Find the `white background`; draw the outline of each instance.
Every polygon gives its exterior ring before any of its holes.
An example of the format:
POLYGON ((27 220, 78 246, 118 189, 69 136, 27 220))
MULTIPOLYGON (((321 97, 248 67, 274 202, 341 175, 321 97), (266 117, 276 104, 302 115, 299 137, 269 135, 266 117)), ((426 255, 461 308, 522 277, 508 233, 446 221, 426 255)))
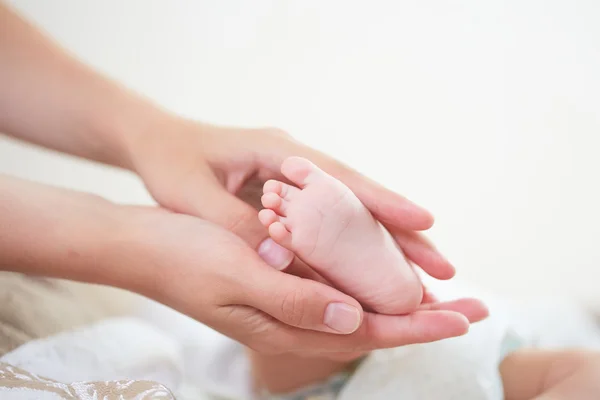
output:
MULTIPOLYGON (((164 1, 18 0, 13 3, 68 49, 93 66, 181 114, 218 123, 246 125, 273 125, 285 128, 301 140, 330 153, 435 212, 437 223, 429 235, 456 265, 462 278, 503 294, 569 294, 585 300, 594 299, 600 275, 600 182, 600 2, 593 0, 561 1, 309 1, 164 1)), ((141 184, 130 174, 24 146, 0 137, 0 172, 101 194, 116 201, 142 203, 150 201, 141 184)))

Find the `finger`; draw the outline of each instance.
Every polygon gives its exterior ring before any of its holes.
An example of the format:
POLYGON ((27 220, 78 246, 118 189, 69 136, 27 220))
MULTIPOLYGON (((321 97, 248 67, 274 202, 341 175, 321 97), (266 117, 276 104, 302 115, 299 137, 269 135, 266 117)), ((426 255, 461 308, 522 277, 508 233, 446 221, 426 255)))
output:
POLYGON ((441 302, 422 304, 419 309, 422 310, 428 310, 433 311, 438 310, 451 311, 459 313, 465 316, 470 323, 478 322, 488 317, 489 315, 489 310, 485 304, 477 299, 465 298, 447 302, 441 302))
POLYGON ((263 152, 264 156, 260 159, 261 164, 269 169, 271 174, 279 169, 283 160, 291 156, 298 156, 307 158, 323 170, 348 186, 361 201, 374 215, 380 221, 400 229, 415 230, 427 230, 433 225, 433 217, 429 212, 400 195, 391 191, 340 162, 318 151, 287 138, 282 138, 274 144, 271 151, 263 152), (279 155, 275 158, 271 157, 274 152, 279 155))
POLYGON ((259 220, 257 209, 227 191, 212 174, 207 172, 202 174, 194 175, 192 180, 186 185, 189 189, 181 200, 185 202, 185 209, 194 211, 189 213, 198 216, 211 222, 215 223, 237 235, 247 242, 249 246, 256 250, 266 263, 278 270, 285 269, 293 259, 293 253, 277 244, 268 238, 268 234, 266 229, 259 220))
POLYGON ((262 259, 270 266, 278 270, 282 270, 288 274, 326 284, 332 286, 323 277, 299 259, 294 257, 293 253, 274 242, 272 238, 267 238, 260 244, 257 252, 262 259))
POLYGON ((294 259, 294 254, 278 244, 270 238, 267 238, 258 246, 257 253, 266 263, 277 270, 288 270, 294 259))
POLYGON ((261 258, 268 264, 274 267, 278 265, 283 267, 275 269, 283 270, 286 273, 297 277, 314 281, 324 284, 328 286, 333 286, 327 280, 304 262, 282 247, 278 245, 270 238, 268 238, 259 246, 258 253, 261 258))
POLYGON ((310 354, 352 352, 364 352, 373 350, 403 346, 408 344, 425 343, 463 335, 469 331, 469 321, 461 314, 449 311, 418 311, 411 314, 402 316, 392 316, 368 313, 364 313, 363 322, 357 331, 349 335, 334 335, 312 331, 301 331, 288 326, 280 326, 274 331, 269 339, 275 347, 280 349, 285 348, 289 351, 302 351, 310 354))
POLYGON ((399 195, 390 191, 339 162, 315 150, 284 137, 282 140, 270 142, 271 148, 266 147, 266 152, 259 153, 259 162, 264 169, 260 172, 265 179, 275 178, 283 180, 279 170, 282 163, 288 156, 301 156, 310 160, 323 170, 346 184, 371 211, 391 232, 397 232, 400 246, 407 252, 408 258, 412 260, 431 276, 441 279, 448 279, 454 275, 455 271, 451 264, 439 254, 437 250, 422 236, 404 237, 402 231, 423 230, 430 228, 433 223, 433 217, 428 212, 399 195), (408 250, 404 249, 404 245, 409 246, 408 250), (271 154, 278 154, 274 158, 271 154))
POLYGON ((360 342, 372 340, 365 350, 371 350, 377 348, 397 347, 402 345, 418 343, 424 343, 462 335, 468 332, 469 326, 468 320, 461 314, 449 311, 435 311, 425 310, 402 316, 386 316, 378 314, 366 313, 363 319, 363 323, 352 339, 360 342))
POLYGON ((225 332, 234 339, 261 353, 274 354, 294 352, 308 356, 327 357, 331 355, 338 358, 340 353, 364 353, 372 350, 397 347, 412 344, 430 342, 463 335, 468 331, 469 323, 463 315, 448 311, 419 311, 406 316, 388 316, 377 314, 365 313, 361 327, 351 335, 338 335, 302 329, 287 325, 252 307, 238 305, 220 306, 214 320, 207 322, 215 329, 225 332), (238 321, 245 321, 242 329, 238 321))
POLYGON ((269 265, 276 269, 283 270, 288 274, 302 278, 322 283, 331 286, 331 284, 323 277, 298 258, 295 258, 293 254, 284 248, 275 243, 271 238, 267 238, 259 246, 258 253, 261 258, 269 265), (280 264, 283 268, 277 268, 280 264))
POLYGON ((197 214, 210 221, 225 227, 245 240, 252 247, 256 249, 260 257, 271 267, 308 278, 319 278, 318 274, 314 273, 308 266, 295 262, 292 270, 287 270, 291 266, 294 259, 294 254, 268 237, 267 226, 275 222, 276 214, 269 215, 267 210, 261 210, 263 218, 259 218, 257 209, 260 205, 260 198, 263 191, 262 184, 255 180, 251 180, 240 192, 242 199, 233 195, 223 188, 217 180, 210 173, 202 177, 204 190, 194 196, 197 214), (259 244, 255 247, 257 240, 259 244))
POLYGON ((434 222, 434 218, 431 213, 402 196, 389 190, 377 183, 357 172, 348 169, 342 175, 346 176, 345 180, 339 179, 345 183, 378 220, 384 223, 398 228, 412 230, 426 230, 432 227, 434 222))
POLYGON ((283 274, 273 269, 254 269, 250 276, 244 277, 242 283, 245 287, 245 294, 241 302, 265 312, 274 318, 288 325, 300 328, 332 333, 347 334, 354 332, 360 326, 362 318, 362 309, 359 303, 350 297, 326 285, 287 274, 283 274))
MULTIPOLYGON (((260 257, 269 265, 279 270, 284 270, 289 274, 323 283, 326 283, 325 279, 307 265, 295 257, 293 253, 275 242, 272 238, 266 238, 258 246, 257 251, 260 257)), ((265 191, 276 192, 283 198, 288 200, 295 194, 294 189, 299 190, 286 184, 272 180, 267 182, 263 185, 260 180, 254 179, 250 179, 247 183, 238 193, 242 200, 257 209, 261 207, 260 200, 261 196, 265 191)), ((264 209, 259 212, 259 220, 266 230, 273 223, 279 219, 276 213, 271 210, 264 209)))
MULTIPOLYGON (((458 312, 462 314, 472 323, 478 322, 486 318, 489 314, 487 307, 480 301, 476 299, 461 299, 442 303, 426 304, 422 305, 420 309, 423 310, 441 310, 458 312)), ((366 353, 362 352, 351 352, 349 353, 336 353, 325 356, 330 359, 340 361, 351 361, 357 359, 366 353)))
POLYGON ((452 264, 442 256, 428 240, 421 234, 417 232, 397 230, 390 230, 390 232, 403 251, 407 258, 416 264, 428 274, 434 278, 446 280, 451 278, 455 275, 456 271, 452 264))
POLYGON ((283 270, 287 273, 301 278, 308 279, 326 284, 331 286, 323 277, 299 259, 294 257, 293 253, 278 244, 271 238, 266 238, 259 246, 257 251, 260 257, 269 265, 278 270, 283 270))
POLYGON ((189 189, 185 196, 191 207, 195 210, 194 214, 209 221, 217 224, 235 234, 245 240, 251 247, 256 249, 260 243, 267 237, 267 232, 258 219, 258 212, 256 209, 227 191, 216 178, 211 174, 206 173, 193 175, 193 182, 188 182, 188 187, 193 185, 194 189, 189 189))
POLYGON ((390 190, 343 164, 324 155, 319 153, 311 160, 322 169, 348 186, 352 191, 380 222, 399 228, 411 230, 425 230, 431 228, 435 219, 428 211, 412 202, 406 198, 390 190))

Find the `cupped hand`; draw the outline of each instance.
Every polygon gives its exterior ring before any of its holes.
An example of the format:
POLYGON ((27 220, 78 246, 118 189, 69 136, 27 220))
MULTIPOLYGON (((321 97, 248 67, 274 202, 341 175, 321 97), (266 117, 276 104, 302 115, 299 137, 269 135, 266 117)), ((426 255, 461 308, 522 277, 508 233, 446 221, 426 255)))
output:
MULTIPOLYGON (((417 231, 429 229, 434 222, 430 213, 403 197, 390 191, 339 162, 294 140, 291 136, 277 129, 242 129, 217 127, 177 118, 167 118, 163 124, 156 125, 149 131, 143 133, 132 145, 130 163, 143 180, 155 200, 164 207, 178 212, 200 217, 213 222, 238 235, 261 254, 271 266, 281 269, 288 267, 292 258, 291 253, 267 239, 268 233, 258 220, 256 207, 240 199, 259 201, 263 183, 269 179, 285 180, 280 171, 281 161, 290 156, 301 156, 312 161, 321 168, 347 185, 365 205, 391 232, 408 258, 430 275, 439 279, 450 279, 454 274, 454 267, 417 231)), ((296 259, 290 270, 300 275, 311 277, 312 272, 302 267, 296 259)))
MULTIPOLYGON (((384 222, 408 256, 432 276, 444 279, 451 278, 455 270, 417 231, 431 227, 432 217, 428 212, 334 160, 293 140, 290 136, 278 130, 221 128, 180 119, 169 119, 138 138, 131 151, 131 164, 144 181, 153 197, 164 207, 179 213, 200 217, 215 224, 189 218, 188 223, 197 225, 196 241, 198 247, 204 241, 212 244, 204 248, 203 257, 232 257, 235 261, 207 264, 215 269, 204 267, 204 281, 209 282, 210 273, 227 273, 230 278, 229 300, 217 303, 209 320, 201 314, 203 305, 196 297, 201 294, 193 289, 195 280, 190 277, 183 278, 180 285, 191 285, 189 292, 173 292, 168 297, 172 306, 248 345, 270 351, 351 352, 437 340, 462 334, 468 329, 468 324, 486 317, 488 312, 478 300, 468 299, 447 303, 436 303, 433 298, 417 312, 408 316, 391 317, 363 312, 355 300, 321 283, 322 279, 297 259, 289 266, 293 256, 270 239, 256 216, 263 182, 269 179, 284 179, 279 172, 281 162, 290 155, 299 155, 310 159, 329 173, 346 183, 377 218, 384 222), (362 325, 357 329, 353 306, 357 308, 362 325), (265 269, 265 261, 271 266, 294 274, 283 274, 273 269, 265 269), (231 300, 231 294, 244 297, 245 301, 231 300), (341 337, 331 333, 352 333, 341 337), (215 243, 220 236, 227 239, 215 243)), ((173 260, 174 275, 181 267, 173 260)), ((207 293, 223 287, 211 285, 207 293)), ((183 268, 182 275, 196 270, 183 268)), ((198 257, 195 268, 204 265, 198 257)))
POLYGON ((202 219, 166 211, 159 208, 131 208, 124 216, 129 239, 124 247, 130 256, 119 258, 139 266, 141 284, 137 286, 138 291, 183 313, 260 352, 274 353, 295 352, 306 354, 345 353, 433 341, 464 334, 470 322, 484 318, 487 312, 479 303, 466 300, 425 305, 418 311, 406 316, 388 316, 364 313, 361 324, 360 305, 352 298, 324 284, 277 271, 265 263, 251 247, 239 237, 223 228, 202 219))

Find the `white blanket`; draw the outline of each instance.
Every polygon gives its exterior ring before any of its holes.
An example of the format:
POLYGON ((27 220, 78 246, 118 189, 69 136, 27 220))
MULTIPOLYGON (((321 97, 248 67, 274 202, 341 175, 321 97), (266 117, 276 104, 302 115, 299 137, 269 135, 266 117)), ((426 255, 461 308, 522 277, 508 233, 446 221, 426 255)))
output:
MULTIPOLYGON (((28 343, 2 357, 1 361, 54 380, 67 383, 92 380, 103 381, 124 379, 151 380, 166 385, 179 400, 219 398, 250 399, 249 371, 242 347, 186 318, 160 307, 152 309, 150 322, 162 321, 161 327, 133 318, 112 319, 79 329, 28 343)), ((581 346, 600 349, 600 335, 594 320, 579 307, 562 302, 540 301, 538 305, 532 304, 512 309, 504 303, 490 301, 492 316, 489 320, 474 326, 469 334, 463 337, 431 344, 408 346, 403 348, 376 352, 367 359, 352 378, 340 396, 341 400, 402 398, 411 399, 431 398, 442 399, 501 399, 501 386, 496 369, 508 337, 518 337, 521 344, 545 347, 564 347, 581 346)))

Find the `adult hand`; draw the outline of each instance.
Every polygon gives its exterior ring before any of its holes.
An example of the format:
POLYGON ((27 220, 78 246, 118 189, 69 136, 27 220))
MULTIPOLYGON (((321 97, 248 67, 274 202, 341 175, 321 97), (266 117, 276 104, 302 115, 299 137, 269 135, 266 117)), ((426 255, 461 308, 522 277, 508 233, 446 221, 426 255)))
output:
POLYGON ((132 208, 122 214, 126 233, 118 235, 122 250, 114 255, 115 262, 132 261, 134 265, 131 270, 139 271, 141 284, 134 289, 198 320, 258 351, 270 353, 297 352, 304 354, 317 354, 362 351, 432 341, 463 334, 468 330, 468 320, 479 320, 487 311, 464 300, 428 306, 408 316, 388 316, 365 313, 362 324, 343 322, 340 330, 336 326, 341 318, 358 318, 359 304, 353 299, 322 283, 282 273, 267 265, 241 238, 216 225, 198 218, 151 208, 144 209, 132 208), (335 334, 345 330, 350 326, 354 333, 343 335, 335 334), (340 313, 336 316, 336 307, 340 313))
POLYGON ((8 35, 0 35, 2 53, 0 83, 0 130, 21 139, 84 158, 131 169, 140 175, 156 200, 166 208, 215 222, 221 228, 195 218, 156 211, 149 212, 155 225, 147 224, 135 233, 148 242, 140 243, 134 234, 126 244, 106 237, 103 225, 120 236, 118 220, 129 218, 127 213, 115 218, 111 205, 91 204, 85 196, 57 195, 54 202, 37 203, 39 195, 36 189, 23 196, 1 198, 20 212, 3 213, 15 219, 14 223, 0 224, 4 233, 1 250, 15 259, 8 266, 20 265, 19 271, 135 288, 136 281, 153 283, 154 291, 145 284, 137 288, 251 346, 259 347, 266 342, 276 351, 313 348, 334 351, 377 348, 439 339, 460 334, 467 329, 466 317, 449 309, 468 315, 473 304, 432 304, 438 311, 420 311, 407 317, 390 317, 365 314, 363 324, 353 335, 343 336, 315 331, 347 333, 353 331, 360 321, 361 309, 354 300, 325 285, 272 270, 257 256, 256 249, 271 266, 285 268, 291 255, 268 240, 253 208, 234 196, 249 184, 279 177, 279 164, 289 155, 304 156, 347 184, 395 236, 406 255, 433 277, 450 278, 455 271, 415 230, 431 227, 432 219, 428 213, 329 158, 298 143, 279 131, 222 129, 177 119, 71 58, 36 29, 0 3, 0 24, 8 35), (40 229, 42 217, 54 230, 40 229), (140 266, 136 268, 114 268, 125 264, 140 266), (34 243, 39 256, 32 257, 34 243), (98 214, 97 206, 108 214, 98 214), (33 243, 32 234, 40 239, 33 243))
MULTIPOLYGON (((256 208, 237 196, 258 204, 263 182, 269 179, 284 179, 279 172, 281 161, 292 154, 307 157, 331 174, 346 183, 375 215, 386 224, 408 256, 428 273, 436 278, 451 278, 454 268, 415 230, 428 228, 432 223, 432 215, 402 197, 387 190, 334 160, 297 142, 281 131, 269 129, 247 130, 215 127, 184 120, 167 119, 161 124, 157 124, 133 141, 130 148, 131 160, 126 163, 139 173, 154 197, 162 206, 180 213, 192 215, 214 222, 246 241, 244 253, 254 262, 239 260, 248 267, 239 271, 240 277, 257 276, 251 265, 256 262, 256 250, 270 266, 283 270, 290 264, 293 255, 270 240, 265 229, 258 221, 256 208)), ((254 292, 253 307, 235 308, 231 315, 237 315, 237 322, 252 320, 256 329, 270 334, 262 335, 275 349, 323 351, 369 349, 443 339, 464 333, 468 327, 467 318, 471 323, 487 316, 486 308, 477 300, 465 299, 448 303, 436 303, 431 299, 419 312, 409 316, 393 317, 365 313, 361 329, 344 339, 314 332, 299 333, 298 327, 310 330, 331 332, 324 320, 333 316, 327 305, 343 297, 347 305, 356 306, 362 315, 362 311, 355 301, 337 291, 311 281, 324 281, 297 259, 287 270, 304 279, 278 274, 263 275, 267 286, 280 288, 278 301, 262 292, 254 292), (279 312, 266 312, 277 320, 265 318, 265 307, 274 305, 279 312), (283 279, 292 279, 293 284, 271 286, 283 279)), ((338 333, 349 333, 355 329, 354 311, 347 307, 335 308, 340 314, 335 319, 338 333)), ((182 295, 178 301, 186 303, 190 300, 182 295)))
MULTIPOLYGON (((251 183, 271 178, 282 178, 279 169, 282 160, 291 155, 304 156, 349 186, 378 219, 387 225, 408 257, 434 277, 450 278, 455 270, 415 231, 429 228, 433 221, 429 213, 326 156, 296 142, 287 135, 277 130, 249 130, 217 128, 175 118, 75 60, 9 8, 0 3, 0 24, 6 33, 0 36, 2 52, 0 77, 0 131, 36 144, 89 159, 131 169, 140 174, 155 199, 164 207, 215 222, 240 236, 255 250, 268 235, 256 218, 256 211, 233 196, 251 183)), ((282 268, 290 261, 290 254, 279 247, 279 258, 268 260, 271 265, 282 268)))
POLYGON ((115 205, 96 196, 46 186, 0 175, 0 265, 0 269, 28 274, 77 280, 119 287, 140 293, 170 306, 258 350, 274 352, 312 350, 347 351, 357 348, 397 346, 406 343, 439 339, 463 333, 469 327, 465 317, 458 313, 446 311, 423 311, 408 317, 365 316, 365 323, 352 335, 334 335, 354 331, 360 323, 360 305, 353 299, 324 284, 282 273, 268 266, 241 238, 216 225, 198 218, 174 213, 162 209, 115 205))
MULTIPOLYGON (((178 119, 167 119, 161 124, 157 124, 142 133, 130 146, 131 159, 127 162, 142 178, 153 197, 163 206, 174 211, 200 217, 218 224, 241 237, 253 248, 266 255, 265 260, 275 268, 284 269, 289 265, 292 257, 291 253, 267 239, 268 234, 258 220, 256 208, 241 200, 236 195, 252 193, 255 201, 259 201, 263 183, 269 179, 285 180, 280 171, 281 161, 292 155, 305 157, 350 187, 367 208, 389 229, 408 258, 430 275, 439 279, 450 279, 454 274, 454 269, 418 231, 430 228, 434 220, 428 212, 403 197, 388 190, 335 160, 294 140, 284 132, 274 129, 245 129, 221 128, 178 119)), ((303 267, 303 273, 308 273, 303 267)))

